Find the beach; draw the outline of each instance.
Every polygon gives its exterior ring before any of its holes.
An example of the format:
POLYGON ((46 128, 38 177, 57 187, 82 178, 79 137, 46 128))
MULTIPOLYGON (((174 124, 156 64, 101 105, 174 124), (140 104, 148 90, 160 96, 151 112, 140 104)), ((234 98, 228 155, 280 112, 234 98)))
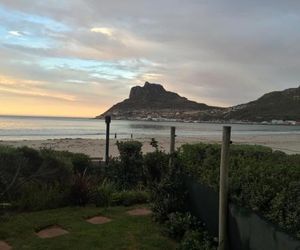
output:
MULTIPOLYGON (((65 139, 30 140, 0 141, 0 145, 9 145, 15 147, 27 146, 36 149, 49 148, 61 151, 68 151, 76 153, 83 153, 88 155, 93 158, 103 158, 105 153, 105 139, 79 139, 81 138, 69 139, 65 139)), ((266 135, 236 135, 232 134, 232 140, 234 144, 241 144, 262 145, 270 147, 274 150, 279 150, 289 154, 293 154, 300 153, 300 134, 288 134, 266 135)), ((188 137, 180 136, 176 136, 176 148, 177 148, 186 143, 197 143, 201 142, 210 143, 221 143, 221 136, 213 135, 207 136, 188 137)), ((143 145, 142 150, 145 153, 153 151, 155 149, 150 145, 151 137, 139 137, 132 139, 140 141, 143 145)), ((162 136, 160 137, 155 137, 161 150, 169 151, 170 143, 170 138, 166 136, 162 136)), ((110 156, 118 156, 118 152, 116 144, 117 139, 110 139, 110 156)), ((127 141, 131 139, 119 139, 119 141, 127 141)))

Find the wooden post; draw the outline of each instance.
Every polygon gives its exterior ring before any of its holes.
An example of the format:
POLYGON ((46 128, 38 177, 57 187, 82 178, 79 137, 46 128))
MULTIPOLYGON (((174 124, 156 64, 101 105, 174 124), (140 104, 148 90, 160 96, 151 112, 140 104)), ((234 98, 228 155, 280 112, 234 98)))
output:
POLYGON ((223 137, 221 154, 220 173, 220 178, 219 201, 219 239, 218 250, 223 250, 227 249, 228 240, 227 239, 227 226, 228 204, 228 180, 229 158, 230 139, 231 131, 231 127, 229 126, 224 126, 223 129, 223 137))
POLYGON ((105 157, 105 161, 106 165, 108 165, 109 159, 109 144, 110 128, 111 116, 105 116, 106 128, 106 146, 105 157))
POLYGON ((131 139, 133 139, 133 134, 131 132, 131 139))
POLYGON ((176 129, 175 127, 171 127, 170 134, 170 155, 169 166, 172 167, 174 161, 173 157, 174 159, 175 145, 175 140, 176 134, 175 136, 176 129))

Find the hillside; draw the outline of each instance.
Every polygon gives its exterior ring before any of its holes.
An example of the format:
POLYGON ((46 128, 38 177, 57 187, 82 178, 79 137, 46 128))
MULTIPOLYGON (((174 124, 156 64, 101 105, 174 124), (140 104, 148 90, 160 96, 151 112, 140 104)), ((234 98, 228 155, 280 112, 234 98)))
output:
POLYGON ((300 86, 297 88, 292 88, 281 91, 276 91, 268 93, 256 100, 248 103, 235 106, 229 109, 229 111, 224 115, 223 119, 227 120, 232 119, 238 120, 259 121, 282 120, 293 120, 300 121, 300 86))
POLYGON ((110 115, 115 118, 119 119, 142 118, 152 117, 153 118, 157 117, 161 117, 169 119, 183 119, 191 117, 199 118, 199 113, 203 113, 210 112, 216 109, 221 109, 219 108, 213 107, 202 103, 198 103, 194 101, 191 101, 186 98, 181 96, 174 92, 166 91, 162 85, 146 82, 143 87, 137 86, 132 88, 130 92, 129 98, 121 102, 116 104, 104 113, 96 118, 101 118, 106 115, 110 115))
POLYGON ((291 120, 300 121, 300 87, 287 89, 282 91, 275 91, 266 94, 254 101, 227 108, 209 106, 203 103, 199 103, 192 101, 173 92, 166 91, 162 85, 150 83, 146 82, 143 87, 137 86, 132 88, 128 99, 116 104, 96 118, 102 118, 106 115, 110 115, 115 119, 169 119, 182 120, 205 121, 227 121, 231 120, 251 122, 258 122, 276 120, 291 120))

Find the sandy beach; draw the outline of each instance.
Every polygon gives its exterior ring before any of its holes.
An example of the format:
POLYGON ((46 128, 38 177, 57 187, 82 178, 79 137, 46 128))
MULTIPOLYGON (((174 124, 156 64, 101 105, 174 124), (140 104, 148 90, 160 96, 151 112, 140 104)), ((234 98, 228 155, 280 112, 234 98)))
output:
MULTIPOLYGON (((48 148, 64 151, 68 151, 78 153, 84 153, 94 158, 103 158, 105 151, 105 140, 101 139, 81 139, 61 139, 39 140, 6 141, 0 141, 0 145, 9 145, 15 147, 27 146, 35 149, 48 148)), ((276 135, 232 135, 232 142, 238 144, 253 144, 268 146, 275 150, 280 150, 289 154, 293 154, 300 153, 300 134, 280 134, 276 135)), ((176 136, 176 148, 180 147, 182 144, 203 142, 214 143, 221 143, 221 136, 184 137, 176 136)), ((133 139, 139 141, 144 145, 142 149, 144 153, 152 151, 154 150, 150 145, 151 138, 142 137, 133 139)), ((169 151, 169 143, 170 139, 167 137, 154 138, 159 142, 159 147, 167 152, 169 151)), ((118 152, 116 144, 117 139, 110 139, 110 155, 117 156, 118 152)))

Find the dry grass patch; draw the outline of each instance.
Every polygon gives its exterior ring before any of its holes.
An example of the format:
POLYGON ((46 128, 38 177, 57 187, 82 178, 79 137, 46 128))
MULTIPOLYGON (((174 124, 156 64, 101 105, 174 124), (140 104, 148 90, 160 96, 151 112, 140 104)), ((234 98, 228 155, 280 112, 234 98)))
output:
POLYGON ((12 248, 9 244, 4 241, 1 241, 0 239, 0 250, 11 250, 12 248))
POLYGON ((51 238, 67 234, 69 233, 68 231, 64 229, 57 225, 53 225, 53 226, 48 227, 37 232, 36 233, 37 236, 41 238, 51 238))
POLYGON ((127 212, 129 215, 138 216, 148 215, 152 214, 152 211, 150 209, 146 208, 138 208, 131 210, 127 211, 127 212))
POLYGON ((103 224, 107 223, 111 221, 111 219, 103 216, 95 216, 93 217, 92 217, 88 219, 86 219, 86 221, 92 224, 103 224))

